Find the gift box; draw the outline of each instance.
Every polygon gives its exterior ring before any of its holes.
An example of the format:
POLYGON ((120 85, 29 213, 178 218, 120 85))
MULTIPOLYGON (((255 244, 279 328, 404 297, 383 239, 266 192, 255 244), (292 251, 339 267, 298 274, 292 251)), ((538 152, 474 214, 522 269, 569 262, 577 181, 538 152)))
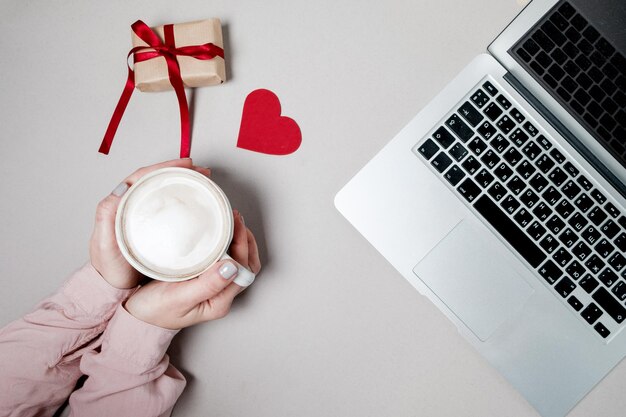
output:
MULTIPOLYGON (((177 55, 177 59, 183 84, 187 87, 197 87, 215 85, 225 82, 225 62, 223 58, 218 56, 213 59, 197 59, 192 56, 177 55)), ((169 46, 178 48, 211 43, 223 49, 223 42, 220 19, 215 18, 172 25, 174 45, 169 46)), ((173 89, 168 71, 168 67, 165 57, 160 56, 140 62, 135 62, 134 67, 136 88, 143 92, 148 92, 169 90, 173 89)), ((142 47, 141 52, 148 52, 153 51, 146 42, 139 37, 135 31, 131 31, 133 48, 142 47)), ((159 36, 162 41, 167 44, 167 40, 164 31, 164 25, 151 28, 154 33, 159 36)))

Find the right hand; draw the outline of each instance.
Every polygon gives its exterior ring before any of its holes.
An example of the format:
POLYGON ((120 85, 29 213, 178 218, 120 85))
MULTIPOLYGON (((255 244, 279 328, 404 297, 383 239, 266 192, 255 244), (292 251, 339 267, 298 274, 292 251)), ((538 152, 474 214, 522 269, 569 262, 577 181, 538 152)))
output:
MULTIPOLYGON (((125 308, 129 313, 140 320, 153 325, 169 329, 181 329, 198 323, 223 318, 229 311, 233 300, 244 288, 232 282, 236 276, 237 266, 231 261, 226 260, 217 263, 198 277, 188 281, 178 282, 171 282, 153 281, 142 287, 126 301, 125 308)), ((234 260, 257 275, 261 268, 256 240, 250 230, 245 227, 241 215, 235 211, 234 215, 235 223, 233 240, 230 247, 230 254, 234 260)))

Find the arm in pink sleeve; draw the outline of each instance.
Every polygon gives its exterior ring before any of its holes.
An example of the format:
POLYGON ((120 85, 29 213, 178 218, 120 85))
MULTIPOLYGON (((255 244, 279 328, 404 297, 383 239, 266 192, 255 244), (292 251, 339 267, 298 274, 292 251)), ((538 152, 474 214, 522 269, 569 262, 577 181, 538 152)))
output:
POLYGON ((134 291, 117 289, 108 284, 91 265, 87 264, 71 276, 57 293, 41 302, 34 311, 0 330, 0 416, 48 416, 53 414, 68 397, 80 376, 79 361, 83 353, 99 345, 100 341, 98 337, 104 330, 116 307, 134 291))
POLYGON ((166 351, 172 339, 178 331, 165 329, 140 321, 128 313, 123 307, 119 306, 104 333, 100 353, 93 350, 84 354, 80 366, 81 371, 88 377, 83 387, 72 394, 70 398, 71 416, 123 416, 130 415, 141 417, 169 416, 176 401, 184 389, 186 382, 182 374, 170 364, 166 351))

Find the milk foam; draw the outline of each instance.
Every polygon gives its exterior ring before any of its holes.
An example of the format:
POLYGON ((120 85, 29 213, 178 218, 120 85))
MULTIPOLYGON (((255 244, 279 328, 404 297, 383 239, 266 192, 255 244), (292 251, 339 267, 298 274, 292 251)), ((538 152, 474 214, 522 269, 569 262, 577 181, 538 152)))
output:
POLYGON ((213 192, 197 180, 180 175, 157 175, 133 191, 132 199, 128 200, 124 217, 126 242, 136 258, 143 264, 153 270, 169 274, 189 273, 206 263, 207 259, 217 256, 216 252, 220 251, 223 238, 224 216, 220 203, 213 192))

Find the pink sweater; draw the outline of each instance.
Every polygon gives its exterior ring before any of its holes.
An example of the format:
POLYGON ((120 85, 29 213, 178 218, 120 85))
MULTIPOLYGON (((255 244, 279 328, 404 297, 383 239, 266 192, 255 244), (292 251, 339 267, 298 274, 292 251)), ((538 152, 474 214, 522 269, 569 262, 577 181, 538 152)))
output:
POLYGON ((108 284, 89 263, 77 271, 67 280, 59 292, 41 302, 34 311, 0 330, 0 416, 52 416, 68 397, 72 416, 138 416, 169 416, 186 383, 183 375, 170 364, 166 351, 176 332, 151 325, 134 318, 121 305, 135 290, 119 290, 108 284), (72 393, 78 380, 83 375, 89 376, 83 386, 72 393))

